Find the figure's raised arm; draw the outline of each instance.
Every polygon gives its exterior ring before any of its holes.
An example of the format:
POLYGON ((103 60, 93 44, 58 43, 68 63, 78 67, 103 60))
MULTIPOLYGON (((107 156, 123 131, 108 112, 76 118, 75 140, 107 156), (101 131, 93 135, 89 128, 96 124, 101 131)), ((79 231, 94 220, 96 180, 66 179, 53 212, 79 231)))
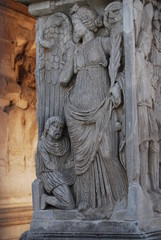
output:
POLYGON ((71 81, 74 74, 74 44, 71 42, 69 42, 69 46, 70 48, 67 53, 67 59, 63 69, 60 75, 60 85, 63 87, 67 86, 70 81, 70 79, 71 81))

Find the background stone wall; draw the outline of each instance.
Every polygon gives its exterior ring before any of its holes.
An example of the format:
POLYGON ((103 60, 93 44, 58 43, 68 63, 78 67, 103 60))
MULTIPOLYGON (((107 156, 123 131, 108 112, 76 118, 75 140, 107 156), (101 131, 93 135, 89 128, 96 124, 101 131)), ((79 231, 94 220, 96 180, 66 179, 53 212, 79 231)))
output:
POLYGON ((30 17, 25 6, 22 5, 10 0, 1 0, 0 3, 0 225, 0 239, 19 239, 20 234, 29 228, 29 224, 32 214, 32 203, 31 186, 32 182, 35 178, 35 161, 34 157, 36 149, 37 141, 36 105, 36 86, 34 74, 36 53, 35 38, 35 26, 36 20, 30 17))

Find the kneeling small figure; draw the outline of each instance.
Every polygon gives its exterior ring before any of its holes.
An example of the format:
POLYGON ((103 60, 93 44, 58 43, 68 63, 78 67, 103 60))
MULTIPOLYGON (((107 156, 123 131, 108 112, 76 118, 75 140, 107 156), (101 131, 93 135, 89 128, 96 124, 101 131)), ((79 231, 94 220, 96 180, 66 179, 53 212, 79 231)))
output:
POLYGON ((42 194, 41 199, 41 209, 45 209, 48 204, 60 209, 75 209, 75 202, 72 195, 71 190, 69 186, 74 183, 74 171, 72 172, 73 159, 71 155, 70 143, 68 138, 62 135, 64 127, 64 120, 60 117, 55 116, 49 118, 45 123, 44 131, 41 136, 38 142, 38 147, 36 160, 39 166, 38 175, 42 182, 45 190, 46 190, 47 194, 42 194), (68 169, 65 169, 66 164, 68 167, 68 169))

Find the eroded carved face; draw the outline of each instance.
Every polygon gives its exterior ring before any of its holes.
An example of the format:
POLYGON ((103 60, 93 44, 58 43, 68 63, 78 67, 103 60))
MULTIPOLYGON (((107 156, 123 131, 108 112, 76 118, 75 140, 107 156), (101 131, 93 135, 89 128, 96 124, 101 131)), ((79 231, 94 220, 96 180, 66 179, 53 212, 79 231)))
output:
POLYGON ((81 39, 85 34, 88 30, 86 26, 82 23, 80 19, 75 19, 75 17, 72 21, 74 29, 74 34, 77 39, 81 39))
POLYGON ((122 13, 123 15, 122 10, 122 4, 119 2, 112 2, 114 3, 110 3, 105 9, 104 22, 104 24, 109 30, 113 24, 122 23, 123 20, 122 13))
POLYGON ((57 123, 53 123, 52 125, 51 123, 49 130, 48 131, 48 135, 52 138, 56 140, 60 138, 62 135, 63 130, 63 126, 61 124, 57 123))
POLYGON ((117 22, 121 22, 122 20, 122 10, 119 9, 119 10, 110 11, 108 14, 108 18, 110 23, 112 24, 117 22))

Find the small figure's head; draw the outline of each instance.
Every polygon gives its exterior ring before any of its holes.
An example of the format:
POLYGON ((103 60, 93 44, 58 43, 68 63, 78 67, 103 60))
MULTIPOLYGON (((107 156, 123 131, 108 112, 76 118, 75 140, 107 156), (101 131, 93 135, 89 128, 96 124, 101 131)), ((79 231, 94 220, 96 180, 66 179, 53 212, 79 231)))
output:
POLYGON ((104 22, 104 26, 105 24, 106 28, 110 29, 112 24, 114 24, 120 22, 122 23, 123 19, 122 14, 123 16, 122 11, 122 3, 118 1, 114 2, 113 2, 108 5, 105 9, 104 22))
POLYGON ((149 54, 151 49, 151 43, 152 39, 151 35, 144 31, 141 31, 138 38, 138 46, 137 46, 139 51, 144 53, 144 55, 146 58, 149 54))
POLYGON ((44 133, 43 133, 45 137, 48 135, 49 135, 49 137, 55 140, 59 140, 57 139, 61 138, 65 122, 64 124, 64 122, 63 118, 58 116, 53 116, 55 117, 50 117, 50 118, 46 120, 45 124, 44 133))
POLYGON ((85 35, 86 31, 96 32, 98 28, 102 26, 103 25, 101 17, 97 15, 97 13, 92 9, 88 6, 78 6, 76 3, 72 8, 70 12, 72 16, 72 22, 74 27, 74 31, 77 37, 82 37, 85 35))
POLYGON ((161 25, 161 10, 157 9, 154 11, 153 24, 155 29, 159 31, 160 31, 161 25))

